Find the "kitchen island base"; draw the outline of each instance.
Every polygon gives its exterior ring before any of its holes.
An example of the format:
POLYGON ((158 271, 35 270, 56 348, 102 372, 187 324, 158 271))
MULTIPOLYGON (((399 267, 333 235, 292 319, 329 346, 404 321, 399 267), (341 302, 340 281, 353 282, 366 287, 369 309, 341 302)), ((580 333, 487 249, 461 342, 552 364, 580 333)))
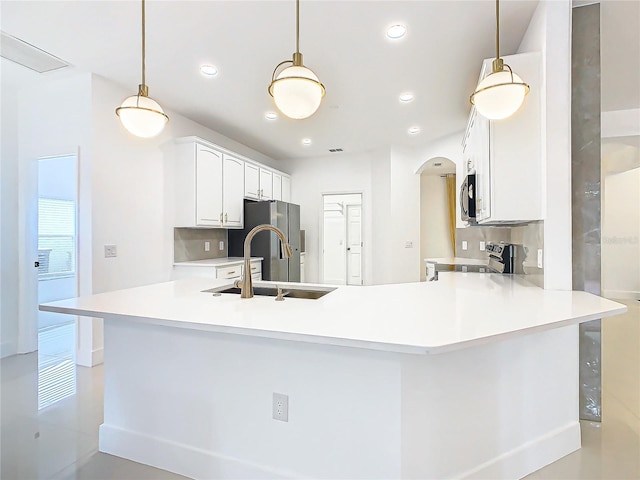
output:
POLYGON ((578 361, 577 324, 435 355, 410 354, 256 337, 166 326, 137 317, 105 316, 105 392, 104 423, 100 429, 100 451, 191 477, 204 479, 267 478, 421 478, 520 478, 580 448, 580 428, 578 420, 578 361), (275 391, 289 396, 289 422, 272 420, 272 396, 275 391))

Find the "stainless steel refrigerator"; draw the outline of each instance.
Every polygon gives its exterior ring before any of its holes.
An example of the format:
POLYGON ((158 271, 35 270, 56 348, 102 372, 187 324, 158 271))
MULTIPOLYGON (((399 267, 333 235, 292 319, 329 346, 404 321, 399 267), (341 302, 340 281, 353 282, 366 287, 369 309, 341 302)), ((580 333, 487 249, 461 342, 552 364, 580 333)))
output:
POLYGON ((293 255, 288 259, 282 257, 279 239, 274 232, 264 231, 256 234, 251 243, 251 257, 263 257, 262 268, 262 276, 263 280, 279 281, 300 282, 300 205, 278 201, 267 201, 253 202, 245 199, 244 208, 244 230, 229 230, 229 256, 243 257, 243 250, 244 240, 248 232, 254 227, 261 224, 270 224, 282 230, 293 250, 293 255))

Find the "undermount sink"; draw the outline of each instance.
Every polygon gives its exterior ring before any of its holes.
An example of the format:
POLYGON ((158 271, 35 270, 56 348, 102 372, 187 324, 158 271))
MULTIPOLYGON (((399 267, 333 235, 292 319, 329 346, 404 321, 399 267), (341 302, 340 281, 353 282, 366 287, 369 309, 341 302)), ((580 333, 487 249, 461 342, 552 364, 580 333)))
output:
MULTIPOLYGON (((311 299, 318 299, 335 290, 335 288, 329 287, 321 289, 307 288, 302 288, 287 286, 281 287, 283 297, 288 298, 311 299)), ((278 288, 274 286, 254 286, 253 290, 254 296, 269 296, 276 297, 278 294, 278 288)), ((224 286, 206 290, 202 292, 217 294, 240 294, 241 292, 240 288, 224 286)))

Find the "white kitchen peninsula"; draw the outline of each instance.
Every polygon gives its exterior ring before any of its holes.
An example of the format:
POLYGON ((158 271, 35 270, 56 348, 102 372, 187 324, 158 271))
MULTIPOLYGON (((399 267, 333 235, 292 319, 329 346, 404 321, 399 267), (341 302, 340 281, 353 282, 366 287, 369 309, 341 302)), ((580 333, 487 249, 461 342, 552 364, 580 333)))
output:
POLYGON ((624 312, 625 306, 584 292, 545 291, 517 277, 489 274, 441 273, 439 282, 340 288, 317 300, 295 299, 275 302, 273 296, 241 300, 237 294, 215 296, 200 291, 225 284, 222 280, 194 278, 41 305, 41 310, 105 318, 105 420, 100 430, 100 450, 195 478, 519 478, 579 448, 577 323, 624 312), (289 422, 272 420, 273 392, 289 396, 289 422))

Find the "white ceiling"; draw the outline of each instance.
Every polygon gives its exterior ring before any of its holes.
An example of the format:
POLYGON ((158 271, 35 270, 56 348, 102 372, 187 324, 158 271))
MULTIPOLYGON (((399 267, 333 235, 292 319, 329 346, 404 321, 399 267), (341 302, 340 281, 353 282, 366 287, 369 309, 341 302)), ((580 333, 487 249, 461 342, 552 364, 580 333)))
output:
MULTIPOLYGON (((147 0, 147 81, 151 96, 166 109, 173 110, 276 159, 312 157, 328 155, 328 149, 338 147, 349 153, 392 144, 418 148, 435 139, 464 128, 469 110, 468 97, 476 84, 481 60, 494 55, 494 0, 399 1, 359 1, 301 0, 301 49, 306 65, 317 73, 328 91, 320 110, 308 120, 295 121, 282 118, 267 122, 263 113, 275 109, 267 89, 274 66, 281 61, 290 59, 295 47, 295 1, 173 1, 147 0), (405 39, 394 42, 385 39, 385 28, 395 22, 407 23, 409 31, 405 39), (197 67, 204 62, 216 64, 220 72, 216 78, 203 78, 197 67), (406 90, 416 93, 414 102, 401 106, 397 96, 406 90), (406 129, 415 124, 421 128, 420 135, 409 136, 406 129), (303 137, 312 138, 311 147, 300 144, 303 137)), ((140 81, 140 1, 2 1, 1 29, 67 61, 80 70, 91 71, 109 79, 134 94, 140 81)), ((538 1, 501 0, 501 53, 507 55, 516 51, 538 1)), ((3 82, 13 70, 3 67, 3 82)))

